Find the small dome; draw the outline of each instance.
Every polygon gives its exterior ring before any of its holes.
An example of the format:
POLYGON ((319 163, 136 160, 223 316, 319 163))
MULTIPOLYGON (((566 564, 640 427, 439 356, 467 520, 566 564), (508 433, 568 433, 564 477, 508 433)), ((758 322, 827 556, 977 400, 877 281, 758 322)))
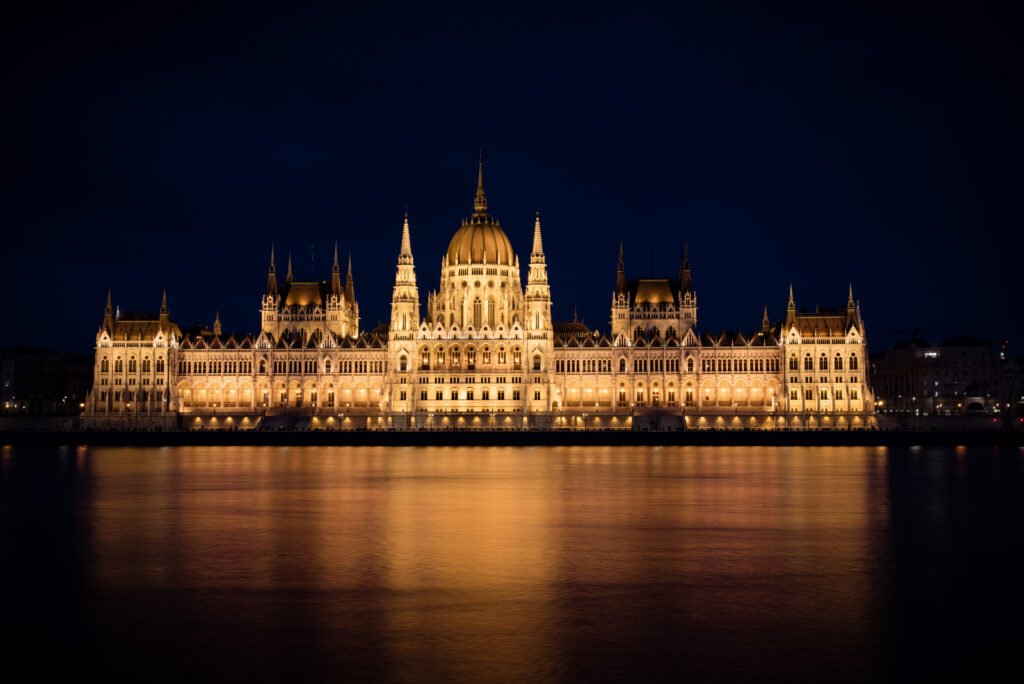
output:
POLYGON ((489 264, 514 265, 515 255, 509 239, 497 221, 488 216, 475 215, 462 225, 452 238, 447 251, 448 264, 489 264))

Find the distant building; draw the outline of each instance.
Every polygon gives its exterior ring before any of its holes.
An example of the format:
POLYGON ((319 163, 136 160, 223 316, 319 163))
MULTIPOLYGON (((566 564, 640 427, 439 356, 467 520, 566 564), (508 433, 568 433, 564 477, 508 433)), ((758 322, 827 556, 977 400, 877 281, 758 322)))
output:
POLYGON ((1008 393, 1007 376, 1004 372, 1005 362, 998 346, 981 339, 969 337, 949 337, 936 346, 918 338, 902 342, 874 358, 872 382, 880 408, 886 412, 915 414, 942 415, 994 412, 1004 409, 1011 398, 1008 393))
POLYGON ((62 353, 43 349, 27 347, 16 347, 0 350, 0 408, 4 414, 31 415, 71 414, 81 412, 88 393, 92 385, 92 373, 93 359, 91 355, 62 353))
MULTIPOLYGON (((297 427, 337 429, 772 429, 785 428, 848 429, 874 426, 874 402, 867 380, 865 328, 851 288, 844 308, 798 311, 791 287, 784 322, 771 322, 766 308, 759 328, 713 334, 698 329, 698 308, 688 253, 673 277, 628 279, 621 245, 611 307, 611 330, 603 335, 578 321, 555 323, 539 214, 534 225, 524 288, 520 261, 499 221, 489 213, 481 166, 471 215, 459 225, 442 259, 439 288, 427 293, 424 311, 416 276, 408 216, 402 226, 389 323, 361 332, 350 258, 344 285, 336 247, 330 280, 303 283, 293 278, 290 260, 284 282, 279 282, 272 247, 258 333, 224 334, 218 316, 212 328, 182 332, 169 318, 165 297, 158 315, 116 316, 109 297, 96 341, 95 380, 88 404, 90 426, 177 426, 210 428, 297 427)), ((590 265, 573 264, 584 274, 590 265)))

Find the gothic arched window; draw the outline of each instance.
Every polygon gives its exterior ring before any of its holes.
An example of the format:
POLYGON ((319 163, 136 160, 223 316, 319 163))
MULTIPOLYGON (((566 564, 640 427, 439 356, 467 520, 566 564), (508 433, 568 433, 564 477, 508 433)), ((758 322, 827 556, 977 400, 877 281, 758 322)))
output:
POLYGON ((858 370, 858 358, 856 354, 851 354, 850 359, 849 370, 858 370))

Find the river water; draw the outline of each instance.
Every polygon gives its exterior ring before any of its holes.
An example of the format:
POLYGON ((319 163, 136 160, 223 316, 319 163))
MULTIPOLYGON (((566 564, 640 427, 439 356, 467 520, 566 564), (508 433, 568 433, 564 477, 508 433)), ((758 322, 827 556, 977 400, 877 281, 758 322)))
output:
POLYGON ((1024 617, 1024 451, 1015 449, 759 448, 742 447, 530 448, 78 448, 35 450, 6 447, 0 465, 0 572, 6 667, 32 667, 34 674, 101 674, 107 679, 413 681, 647 681, 668 679, 875 681, 962 671, 978 675, 1016 661, 1024 617))

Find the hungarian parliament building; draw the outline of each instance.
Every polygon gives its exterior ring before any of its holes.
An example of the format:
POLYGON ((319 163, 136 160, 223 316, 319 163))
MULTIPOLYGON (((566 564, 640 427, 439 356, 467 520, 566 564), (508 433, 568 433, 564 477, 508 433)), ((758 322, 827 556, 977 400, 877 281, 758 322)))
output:
POLYGON ((441 261, 440 287, 427 293, 425 312, 421 306, 408 215, 402 225, 389 323, 362 330, 350 261, 343 281, 336 245, 330 280, 306 282, 293 279, 290 257, 285 278, 279 278, 272 247, 258 333, 225 336, 218 317, 211 327, 183 331, 170 317, 165 294, 158 314, 116 314, 109 294, 96 341, 94 381, 83 418, 86 427, 132 429, 516 430, 859 429, 875 427, 873 397, 867 381, 865 328, 851 286, 845 307, 807 312, 797 309, 791 287, 784 321, 772 322, 766 309, 760 326, 745 332, 710 333, 698 330, 698 303, 687 253, 676 275, 660 278, 628 279, 621 244, 608 334, 593 331, 579 321, 553 322, 551 296, 539 214, 535 220, 524 289, 518 256, 497 218, 490 215, 480 166, 472 214, 457 228, 441 261))

